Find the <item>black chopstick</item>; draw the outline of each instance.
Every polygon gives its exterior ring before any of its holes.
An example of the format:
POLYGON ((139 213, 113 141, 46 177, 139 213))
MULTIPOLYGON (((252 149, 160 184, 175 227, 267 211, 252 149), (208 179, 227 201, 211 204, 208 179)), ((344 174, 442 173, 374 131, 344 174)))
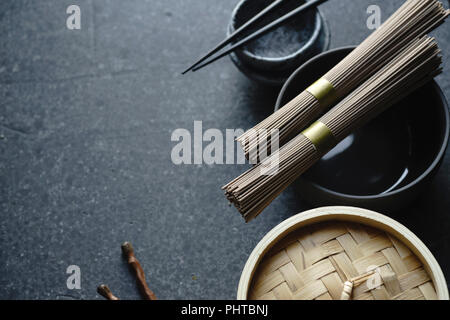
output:
POLYGON ((248 36, 230 47, 223 52, 202 64, 192 68, 192 71, 196 71, 204 67, 217 60, 248 43, 248 42, 261 36, 282 24, 296 15, 312 7, 315 7, 329 0, 313 0, 307 2, 301 6, 293 10, 276 20, 248 36))
POLYGON ((271 11, 279 5, 286 0, 276 0, 264 9, 259 13, 244 24, 236 30, 229 36, 219 43, 216 47, 211 50, 205 55, 198 60, 186 70, 181 73, 184 74, 191 70, 212 55, 233 41, 238 36, 243 32, 252 24, 258 20, 271 11))

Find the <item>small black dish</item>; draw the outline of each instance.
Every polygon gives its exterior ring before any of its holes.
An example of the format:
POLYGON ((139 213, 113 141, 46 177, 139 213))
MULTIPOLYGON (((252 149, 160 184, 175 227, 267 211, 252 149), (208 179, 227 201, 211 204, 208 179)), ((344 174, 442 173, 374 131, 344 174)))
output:
MULTIPOLYGON (((448 105, 444 95, 436 82, 432 81, 389 109, 342 141, 294 183, 304 199, 314 205, 347 205, 364 207, 375 210, 395 211, 407 205, 430 181, 438 169, 447 148, 450 126, 448 105)), ((355 47, 345 47, 322 53, 307 62, 293 73, 282 88, 275 106, 275 111, 288 102, 344 58, 355 47)))
MULTIPOLYGON (((321 12, 316 8, 312 8, 293 18, 287 23, 259 38, 252 41, 242 48, 236 50, 230 56, 235 65, 248 77, 258 82, 271 85, 281 86, 295 69, 312 57, 321 52, 328 49, 330 34, 328 26, 321 12)), ((227 31, 228 36, 243 24, 273 2, 273 0, 241 0, 234 10, 227 31)), ((287 1, 256 23, 247 31, 247 35, 257 30, 301 5, 305 0, 287 1)))

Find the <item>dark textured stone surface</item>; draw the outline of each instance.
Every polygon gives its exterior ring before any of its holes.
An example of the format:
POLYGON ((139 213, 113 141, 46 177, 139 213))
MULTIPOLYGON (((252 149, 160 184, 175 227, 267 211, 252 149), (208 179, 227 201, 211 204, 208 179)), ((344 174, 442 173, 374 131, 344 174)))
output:
MULTIPOLYGON (((248 128, 272 112, 278 91, 256 85, 240 74, 228 59, 223 59, 201 71, 184 76, 179 74, 188 64, 223 37, 232 10, 237 1, 203 0, 101 0, 42 0, 38 1, 8 0, 0 3, 0 243, 0 299, 99 299, 95 287, 106 282, 120 298, 139 298, 133 279, 121 257, 120 244, 126 240, 133 242, 153 289, 160 298, 234 298, 241 271, 252 249, 268 230, 293 214, 308 208, 291 189, 286 190, 255 222, 245 225, 235 209, 228 205, 219 187, 246 169, 243 165, 189 166, 174 166, 170 159, 172 131, 177 128, 193 129, 193 120, 203 120, 203 128, 248 128), (82 12, 82 30, 68 31, 65 24, 67 6, 74 3, 80 5, 82 12), (80 265, 82 277, 81 290, 67 290, 65 269, 72 264, 80 265)), ((414 202, 410 208, 391 216, 403 223, 419 236, 435 255, 446 275, 450 279, 449 235, 450 181, 450 160, 448 151, 443 165, 429 190, 414 202)), ((369 33, 366 24, 366 9, 369 4, 380 4, 384 19, 403 1, 333 0, 321 7, 331 26, 333 47, 360 43, 369 33)), ((450 30, 448 22, 435 33, 444 52, 444 74, 437 79, 446 95, 450 96, 450 30)))

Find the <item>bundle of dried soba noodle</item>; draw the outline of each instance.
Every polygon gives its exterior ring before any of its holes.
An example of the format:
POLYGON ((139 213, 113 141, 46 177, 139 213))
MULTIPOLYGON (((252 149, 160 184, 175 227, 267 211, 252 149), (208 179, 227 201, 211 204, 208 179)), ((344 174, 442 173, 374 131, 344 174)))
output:
POLYGON ((229 201, 233 203, 247 221, 253 219, 267 206, 290 184, 340 141, 356 129, 430 80, 442 71, 440 67, 441 62, 440 51, 434 38, 424 37, 413 41, 407 47, 396 54, 389 63, 366 81, 311 126, 264 160, 225 186, 223 188, 229 201))
POLYGON ((392 60, 393 56, 413 40, 422 36, 442 23, 450 11, 443 8, 442 3, 436 0, 408 0, 378 29, 374 32, 344 59, 315 83, 279 110, 236 139, 241 144, 248 159, 253 163, 258 163, 258 145, 260 148, 259 131, 269 132, 275 129, 279 129, 279 141, 281 146, 303 129, 331 106, 392 60))

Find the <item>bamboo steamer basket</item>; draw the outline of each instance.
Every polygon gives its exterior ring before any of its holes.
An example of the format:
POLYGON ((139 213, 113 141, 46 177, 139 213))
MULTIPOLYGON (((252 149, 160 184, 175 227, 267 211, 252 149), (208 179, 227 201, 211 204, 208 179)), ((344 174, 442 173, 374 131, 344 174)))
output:
POLYGON ((361 208, 336 206, 313 209, 296 215, 284 221, 269 232, 259 243, 250 255, 241 275, 237 295, 238 300, 362 300, 411 300, 415 299, 430 300, 449 300, 448 288, 442 271, 435 258, 421 240, 404 226, 392 219, 379 213, 361 208))

